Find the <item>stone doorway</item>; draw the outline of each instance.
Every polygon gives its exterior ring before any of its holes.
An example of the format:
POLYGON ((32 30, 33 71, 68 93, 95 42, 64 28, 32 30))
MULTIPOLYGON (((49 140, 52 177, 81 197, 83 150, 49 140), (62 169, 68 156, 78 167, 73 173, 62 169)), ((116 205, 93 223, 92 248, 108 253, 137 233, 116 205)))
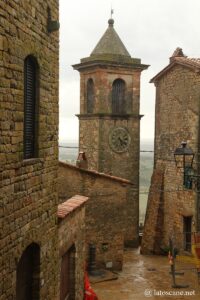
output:
POLYGON ((40 248, 38 244, 32 243, 26 248, 21 257, 17 266, 17 270, 16 291, 16 300, 39 300, 40 298, 40 248))
POLYGON ((60 300, 75 300, 75 246, 73 246, 62 256, 61 267, 61 275, 60 294, 60 300))

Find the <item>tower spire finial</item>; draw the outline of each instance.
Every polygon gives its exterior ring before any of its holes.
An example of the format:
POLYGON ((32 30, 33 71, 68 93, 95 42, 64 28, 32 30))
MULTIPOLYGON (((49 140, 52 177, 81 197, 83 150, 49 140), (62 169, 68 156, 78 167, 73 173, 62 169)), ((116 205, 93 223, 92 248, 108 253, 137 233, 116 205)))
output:
POLYGON ((111 7, 111 16, 109 20, 108 21, 109 26, 112 27, 113 27, 114 21, 112 17, 113 16, 114 10, 112 7, 112 4, 111 7))
POLYGON ((111 20, 114 13, 114 9, 112 7, 112 3, 111 6, 111 20))

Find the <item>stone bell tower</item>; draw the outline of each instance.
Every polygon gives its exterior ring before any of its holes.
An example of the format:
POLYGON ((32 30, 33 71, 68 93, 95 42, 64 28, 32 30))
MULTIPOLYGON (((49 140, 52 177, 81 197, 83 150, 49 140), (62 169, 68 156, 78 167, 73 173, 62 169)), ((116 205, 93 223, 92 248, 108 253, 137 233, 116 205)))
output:
POLYGON ((139 196, 139 161, 140 139, 140 75, 143 70, 148 68, 148 65, 141 64, 141 60, 136 58, 132 58, 125 47, 114 28, 114 19, 109 19, 108 24, 108 28, 89 57, 81 59, 80 63, 73 66, 75 70, 80 71, 80 113, 78 116, 80 125, 79 142, 79 150, 85 152, 88 162, 88 168, 130 180, 133 184, 127 195, 127 228, 125 240, 127 245, 136 245, 138 238, 139 196))

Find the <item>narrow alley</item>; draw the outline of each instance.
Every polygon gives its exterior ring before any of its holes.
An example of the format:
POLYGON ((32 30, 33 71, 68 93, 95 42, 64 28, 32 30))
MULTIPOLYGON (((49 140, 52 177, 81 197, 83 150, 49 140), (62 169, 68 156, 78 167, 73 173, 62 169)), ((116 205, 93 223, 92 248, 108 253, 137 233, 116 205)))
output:
POLYGON ((125 251, 123 271, 118 273, 118 279, 116 280, 102 282, 93 284, 92 286, 97 294, 99 300, 139 300, 148 298, 151 299, 163 300, 168 299, 190 299, 195 300, 199 299, 200 290, 199 289, 197 275, 196 271, 193 266, 182 262, 177 265, 177 269, 184 270, 184 275, 176 275, 176 284, 183 285, 185 284, 190 285, 186 288, 172 288, 172 276, 169 274, 170 268, 167 256, 145 256, 139 254, 139 249, 136 250, 127 250, 125 251))

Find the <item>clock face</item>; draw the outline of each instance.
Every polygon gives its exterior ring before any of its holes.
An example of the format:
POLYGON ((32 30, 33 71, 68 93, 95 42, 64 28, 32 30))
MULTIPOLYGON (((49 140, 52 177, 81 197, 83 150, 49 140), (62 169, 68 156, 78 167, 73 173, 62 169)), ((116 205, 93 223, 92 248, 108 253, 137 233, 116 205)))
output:
POLYGON ((117 128, 112 129, 109 135, 109 144, 112 150, 119 153, 127 151, 128 148, 131 140, 128 130, 122 127, 117 127, 117 128))

